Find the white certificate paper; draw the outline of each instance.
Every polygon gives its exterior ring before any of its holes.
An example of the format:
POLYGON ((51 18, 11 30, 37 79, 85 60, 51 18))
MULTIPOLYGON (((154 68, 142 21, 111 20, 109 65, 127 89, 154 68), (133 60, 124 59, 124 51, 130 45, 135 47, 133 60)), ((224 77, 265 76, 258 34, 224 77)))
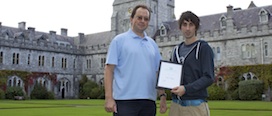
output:
POLYGON ((182 65, 180 64, 175 63, 166 61, 161 61, 160 64, 159 72, 158 77, 157 84, 157 88, 171 89, 177 86, 181 86, 180 85, 182 70, 182 65))

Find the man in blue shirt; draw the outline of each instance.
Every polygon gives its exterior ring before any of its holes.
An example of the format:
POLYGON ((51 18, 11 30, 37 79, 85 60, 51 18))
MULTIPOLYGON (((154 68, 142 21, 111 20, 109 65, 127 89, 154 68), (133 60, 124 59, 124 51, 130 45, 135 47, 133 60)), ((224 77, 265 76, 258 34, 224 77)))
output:
MULTIPOLYGON (((131 28, 126 32, 120 34, 115 37, 112 41, 109 48, 107 56, 106 65, 104 73, 105 99, 105 110, 108 112, 113 112, 114 116, 156 116, 156 104, 155 102, 157 97, 156 82, 157 81, 156 72, 158 71, 159 63, 161 59, 160 53, 157 45, 154 40, 147 36, 148 35, 144 32, 148 25, 150 18, 150 11, 148 7, 144 5, 137 5, 133 10, 130 19, 131 24, 131 28)), ((162 113, 166 112, 166 96, 161 97, 161 107, 160 112, 162 113)))

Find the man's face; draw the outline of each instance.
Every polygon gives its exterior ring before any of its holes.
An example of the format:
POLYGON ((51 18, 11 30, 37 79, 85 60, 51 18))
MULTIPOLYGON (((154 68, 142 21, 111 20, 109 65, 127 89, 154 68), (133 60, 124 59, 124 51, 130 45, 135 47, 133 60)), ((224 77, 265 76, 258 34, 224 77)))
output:
POLYGON ((187 21, 185 19, 181 25, 181 29, 183 36, 187 39, 189 39, 195 37, 196 27, 197 26, 193 25, 195 24, 190 21, 187 21))
POLYGON ((132 30, 137 32, 141 33, 148 27, 149 21, 150 20, 149 17, 149 11, 147 9, 139 8, 136 10, 136 12, 133 18, 129 19, 131 20, 132 28, 132 30))

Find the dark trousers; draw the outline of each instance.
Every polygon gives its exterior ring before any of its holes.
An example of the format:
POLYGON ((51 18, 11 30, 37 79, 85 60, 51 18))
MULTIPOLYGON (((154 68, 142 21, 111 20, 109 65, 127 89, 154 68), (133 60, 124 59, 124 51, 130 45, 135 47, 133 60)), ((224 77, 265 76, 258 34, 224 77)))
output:
POLYGON ((117 113, 113 113, 113 116, 156 116, 156 105, 155 101, 149 100, 145 100, 139 99, 141 100, 116 100, 117 108, 117 113))

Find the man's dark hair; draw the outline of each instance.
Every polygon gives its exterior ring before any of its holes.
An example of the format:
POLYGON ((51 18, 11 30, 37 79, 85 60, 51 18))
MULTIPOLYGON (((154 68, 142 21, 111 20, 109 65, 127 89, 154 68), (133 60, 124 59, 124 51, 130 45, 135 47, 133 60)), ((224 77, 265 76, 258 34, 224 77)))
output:
POLYGON ((138 5, 136 6, 135 6, 130 17, 133 18, 134 18, 135 14, 136 14, 136 10, 139 8, 147 9, 149 13, 149 20, 151 16, 151 12, 149 8, 145 5, 138 5))
POLYGON ((200 21, 199 17, 192 12, 190 11, 185 11, 187 12, 183 12, 180 17, 178 22, 179 26, 179 29, 181 29, 182 24, 184 21, 185 20, 189 22, 190 20, 196 27, 196 32, 199 28, 199 25, 200 21))

